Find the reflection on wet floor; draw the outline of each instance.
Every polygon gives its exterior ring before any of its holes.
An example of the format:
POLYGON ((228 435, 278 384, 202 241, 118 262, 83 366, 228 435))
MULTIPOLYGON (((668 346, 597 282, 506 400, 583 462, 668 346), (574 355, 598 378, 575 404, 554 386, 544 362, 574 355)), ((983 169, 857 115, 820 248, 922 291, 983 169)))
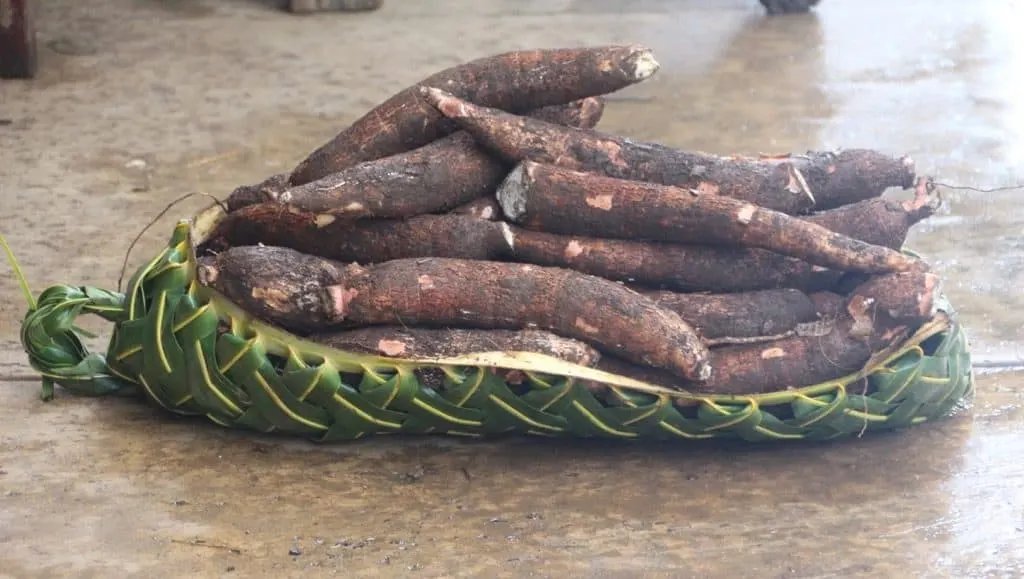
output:
MULTIPOLYGON (((734 445, 654 446, 537 440, 376 439, 334 448, 223 431, 204 422, 182 422, 126 400, 36 399, 36 384, 0 384, 0 544, 0 575, 31 576, 742 577, 1013 577, 1024 573, 1024 496, 1017 481, 1023 478, 1024 373, 979 371, 977 399, 968 415, 898 433, 830 444, 748 448, 734 445)), ((120 0, 39 3, 41 35, 88 39, 88 56, 43 55, 43 76, 35 83, 1 84, 0 164, 0 222, 37 290, 48 282, 114 284, 127 243, 167 202, 192 189, 223 196, 235 186, 287 168, 346 122, 405 85, 461 60, 518 47, 633 42, 653 47, 663 68, 655 78, 611 98, 601 130, 717 153, 779 152, 838 147, 870 147, 914 157, 921 171, 947 184, 992 187, 1024 183, 1024 108, 1016 86, 1024 60, 1017 25, 1019 2, 825 0, 814 14, 768 20, 755 0, 390 2, 379 13, 297 19, 250 3, 179 2, 175 13, 120 0), (146 179, 132 172, 138 158, 145 161, 146 179)), ((977 360, 1007 362, 1023 357, 1024 214, 1016 190, 991 193, 946 189, 947 211, 913 230, 909 244, 933 262, 971 335, 977 360)), ((14 336, 23 310, 14 282, 0 279, 0 326, 6 346, 0 366, 25 370, 14 336)), ((133 253, 134 263, 161 247, 175 214, 159 222, 133 253)), ((187 214, 205 202, 179 207, 187 214)))

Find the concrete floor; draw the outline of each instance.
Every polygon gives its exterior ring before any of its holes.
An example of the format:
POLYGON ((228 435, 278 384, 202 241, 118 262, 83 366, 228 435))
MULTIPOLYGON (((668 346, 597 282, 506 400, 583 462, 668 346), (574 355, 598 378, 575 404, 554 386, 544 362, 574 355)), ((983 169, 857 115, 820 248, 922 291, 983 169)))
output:
MULTIPOLYGON (((333 448, 227 432, 206 423, 180 423, 133 401, 69 397, 42 404, 17 340, 18 323, 26 308, 11 277, 0 285, 0 577, 743 577, 1016 577, 1024 573, 1024 428, 1024 374, 982 372, 975 407, 966 416, 900 433, 826 445, 798 445, 766 450, 713 446, 649 447, 545 441, 373 440, 333 448)), ((652 46, 664 68, 653 80, 615 95, 599 128, 635 137, 717 152, 799 151, 819 147, 864 146, 913 155, 922 171, 945 183, 992 187, 1024 182, 1024 105, 1016 83, 1024 70, 1024 46, 1014 25, 1023 3, 1008 0, 952 1, 825 0, 814 15, 767 20, 754 0, 448 0, 387 3, 379 13, 295 17, 243 0, 51 0, 38 3, 42 74, 34 82, 0 82, 0 224, 37 292, 53 282, 115 287, 125 249, 139 230, 171 200, 193 190, 223 197, 234 187, 289 167, 326 138, 390 94, 438 69, 478 56, 515 48, 630 42, 652 46)), ((1021 358, 1024 323, 1024 216, 1017 192, 948 191, 949 211, 914 231, 911 240, 946 278, 947 291, 969 328, 977 358, 996 364, 1021 358)), ((194 199, 181 204, 145 234, 129 260, 132 268, 162 247, 174 221, 208 202, 194 199)))

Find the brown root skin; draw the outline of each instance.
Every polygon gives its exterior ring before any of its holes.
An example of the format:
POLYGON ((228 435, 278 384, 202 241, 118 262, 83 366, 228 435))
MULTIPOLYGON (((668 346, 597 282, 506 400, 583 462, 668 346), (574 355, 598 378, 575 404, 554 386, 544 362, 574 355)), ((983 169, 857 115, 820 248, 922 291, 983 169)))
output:
POLYGON ((261 244, 290 248, 304 253, 345 262, 378 263, 402 258, 441 257, 484 260, 500 258, 511 254, 507 224, 484 220, 467 215, 423 215, 403 220, 364 220, 352 222, 326 219, 322 216, 277 203, 263 203, 242 208, 225 216, 211 235, 211 240, 203 249, 222 251, 230 247, 261 244))
POLYGON ((909 156, 895 157, 875 150, 865 149, 846 149, 834 152, 810 151, 805 155, 796 155, 773 158, 776 163, 792 163, 803 175, 815 199, 814 210, 821 211, 831 209, 869 199, 880 197, 886 189, 894 187, 909 189, 915 185, 915 162, 909 156))
POLYGON ((455 126, 419 96, 419 86, 439 86, 469 101, 519 114, 544 107, 562 105, 588 97, 608 94, 644 80, 657 72, 658 65, 649 49, 633 44, 594 47, 529 50, 510 52, 477 59, 440 71, 399 92, 367 113, 313 152, 292 171, 289 180, 292 185, 301 185, 362 162, 389 156, 420 147, 454 131, 455 126))
POLYGON ((846 297, 837 293, 830 291, 817 291, 809 294, 819 318, 826 319, 834 319, 840 316, 844 311, 846 304, 846 297))
POLYGON ((786 214, 720 195, 706 194, 658 184, 620 179, 525 160, 511 172, 499 188, 496 196, 506 218, 528 229, 566 235, 586 235, 608 238, 646 240, 685 244, 689 243, 763 249, 803 260, 814 265, 842 271, 881 273, 926 268, 922 261, 888 248, 871 245, 786 214))
POLYGON ((511 225, 513 260, 545 266, 564 267, 592 275, 653 288, 664 288, 682 292, 735 292, 782 288, 794 288, 806 291, 816 291, 833 287, 842 277, 842 272, 822 268, 797 259, 758 249, 744 249, 572 236, 568 236, 528 230, 511 225))
POLYGON ((472 104, 438 88, 423 88, 424 98, 474 136, 478 143, 514 164, 528 160, 611 177, 680 187, 741 200, 788 214, 802 213, 814 208, 814 198, 801 173, 789 162, 737 157, 723 157, 700 152, 689 152, 650 142, 639 142, 623 137, 591 130, 579 130, 472 104))
POLYGON ((778 289, 761 291, 719 294, 680 293, 665 291, 646 291, 642 293, 652 299, 660 306, 675 312, 694 327, 707 339, 748 338, 780 335, 793 330, 800 324, 814 321, 817 316, 813 301, 804 293, 795 289, 778 289))
POLYGON ((554 105, 544 107, 527 112, 526 116, 554 124, 584 129, 593 129, 603 117, 606 104, 606 99, 602 96, 593 96, 570 102, 564 105, 554 105))
POLYGON ((501 209, 496 199, 489 195, 475 200, 455 208, 450 212, 453 214, 470 216, 489 221, 500 221, 503 217, 501 209))
POLYGON ((905 327, 876 325, 868 335, 854 335, 853 330, 854 322, 847 316, 836 321, 826 335, 795 336, 764 344, 726 346, 712 349, 711 358, 715 370, 711 379, 704 383, 689 386, 695 391, 723 395, 741 395, 771 392, 816 385, 861 371, 874 354, 887 349, 905 339, 909 333, 905 327))
POLYGON ((476 145, 471 136, 464 132, 459 132, 411 151, 361 163, 314 181, 282 191, 277 197, 278 201, 306 211, 332 215, 346 219, 399 219, 429 213, 444 212, 494 191, 510 169, 499 160, 490 156, 476 145))
POLYGON ((899 201, 877 198, 860 201, 833 209, 812 214, 801 219, 870 244, 896 249, 902 248, 910 229, 916 224, 932 216, 941 206, 941 199, 933 194, 934 188, 927 179, 921 178, 915 188, 915 198, 905 201, 899 201))
POLYGON ((429 258, 393 260, 350 273, 343 282, 327 288, 325 301, 329 302, 335 323, 358 326, 377 325, 441 326, 486 329, 541 329, 586 342, 601 350, 644 364, 669 370, 683 377, 697 381, 706 379, 712 369, 705 363, 707 351, 694 329, 676 314, 658 307, 654 302, 618 283, 568 270, 510 263, 429 258))
POLYGON ((243 245, 212 256, 201 257, 198 261, 196 276, 200 284, 213 289, 256 318, 298 334, 327 329, 334 324, 332 312, 320 297, 324 288, 340 282, 345 278, 345 265, 288 249, 243 245))
POLYGON ((288 188, 288 173, 282 173, 270 176, 263 181, 253 185, 242 185, 233 190, 225 201, 228 211, 234 211, 244 206, 275 200, 281 192, 288 188))
MULTIPOLYGON (((462 130, 410 151, 360 163, 313 181, 274 192, 267 192, 264 196, 312 212, 329 214, 348 219, 366 218, 397 219, 429 213, 444 212, 493 192, 511 168, 478 146, 470 135, 462 130)), ((590 98, 565 105, 549 107, 529 112, 555 122, 588 126, 597 122, 603 112, 603 99, 590 98)))
POLYGON ((584 366, 593 366, 601 357, 600 353, 594 348, 581 341, 562 337, 551 332, 536 330, 500 330, 453 328, 414 328, 398 326, 376 326, 339 332, 315 334, 308 339, 341 350, 397 358, 446 358, 486 352, 528 352, 551 356, 567 362, 584 366))
POLYGON ((915 331, 920 325, 933 318, 937 312, 937 302, 941 287, 939 276, 932 273, 920 272, 903 273, 874 276, 856 288, 847 301, 846 313, 855 321, 855 334, 870 334, 877 325, 890 326, 898 323, 906 326, 915 331))

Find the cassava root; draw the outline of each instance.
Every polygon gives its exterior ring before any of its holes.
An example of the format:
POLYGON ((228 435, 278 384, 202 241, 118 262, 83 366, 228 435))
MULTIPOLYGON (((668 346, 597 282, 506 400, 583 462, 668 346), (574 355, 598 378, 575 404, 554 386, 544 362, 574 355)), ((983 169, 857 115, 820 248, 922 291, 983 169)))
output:
POLYGON ((497 198, 506 217, 528 229, 571 235, 596 235, 612 238, 759 248, 798 258, 815 265, 839 270, 878 273, 924 268, 923 262, 889 248, 872 245, 835 232, 816 224, 732 198, 646 182, 624 180, 525 160, 511 172, 497 191, 497 198))
POLYGON ((527 50, 504 53, 477 59, 440 71, 399 92, 361 117, 331 140, 314 151, 291 172, 289 180, 292 185, 300 185, 363 162, 393 155, 423 146, 454 131, 454 125, 419 96, 419 86, 439 86, 469 101, 519 114, 546 106, 563 105, 583 98, 608 94, 644 80, 656 73, 659 66, 648 48, 636 45, 612 45, 598 47, 527 50))
POLYGON ((675 313, 658 307, 653 301, 617 283, 572 271, 521 264, 437 258, 398 259, 371 266, 345 265, 290 249, 272 246, 238 246, 201 259, 197 273, 200 283, 211 287, 252 314, 282 327, 312 330, 348 326, 394 325, 460 327, 484 329, 541 329, 586 342, 598 348, 636 362, 669 370, 684 378, 700 382, 709 379, 708 352, 694 329, 675 313))
MULTIPOLYGON (((372 217, 381 218, 400 218, 446 210, 491 193, 508 172, 509 166, 479 147, 468 133, 458 131, 411 150, 361 162, 298 185, 290 185, 286 174, 275 175, 257 185, 238 187, 226 200, 230 210, 261 202, 278 201, 305 210, 351 219, 372 217)), ((526 113, 549 122, 584 128, 594 127, 605 110, 602 97, 589 97, 563 105, 546 107, 526 113)))
MULTIPOLYGON (((259 319, 333 348, 394 358, 447 358, 489 351, 538 353, 667 387, 709 394, 746 395, 829 382, 884 356, 939 313, 940 281, 923 260, 901 251, 913 227, 935 214, 941 203, 929 178, 915 176, 915 161, 868 148, 749 156, 689 151, 597 131, 609 94, 650 77, 659 69, 651 51, 635 44, 584 48, 525 50, 482 58, 440 71, 393 95, 311 153, 296 168, 235 189, 227 199, 227 209, 199 249, 198 280, 259 319), (906 201, 882 196, 889 188, 915 189, 906 201)), ((443 387, 447 379, 436 367, 418 368, 424 384, 443 387)), ((525 373, 492 367, 507 384, 523 384, 525 373)), ((591 392, 610 392, 585 381, 591 392)))
POLYGON ((656 143, 641 142, 593 130, 579 130, 517 115, 465 101, 440 88, 422 87, 420 92, 424 99, 471 134, 480 144, 512 164, 528 160, 622 179, 642 181, 696 190, 701 193, 734 198, 787 214, 799 214, 815 209, 826 209, 880 195, 887 187, 909 188, 914 182, 914 164, 907 158, 894 158, 872 150, 854 149, 838 153, 814 152, 798 157, 779 156, 759 158, 725 157, 699 152, 684 151, 656 143))

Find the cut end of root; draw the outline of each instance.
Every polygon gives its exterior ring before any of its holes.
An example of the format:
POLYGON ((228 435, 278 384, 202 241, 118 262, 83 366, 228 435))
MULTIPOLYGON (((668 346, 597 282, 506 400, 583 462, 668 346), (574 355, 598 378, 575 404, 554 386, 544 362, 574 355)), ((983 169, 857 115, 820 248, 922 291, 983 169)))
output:
POLYGON ((509 251, 514 253, 515 249, 515 238, 514 233, 509 224, 505 222, 501 222, 499 226, 501 233, 509 251))
POLYGON ((908 154, 900 158, 900 163, 904 170, 902 188, 906 189, 914 186, 914 182, 916 178, 916 163, 908 154))
POLYGON ((942 207, 942 200, 940 196, 936 194, 936 188, 932 180, 927 177, 922 177, 917 179, 914 198, 903 203, 903 208, 915 223, 933 215, 942 207))
POLYGON ((217 280, 219 273, 218 269, 212 265, 199 265, 196 270, 196 275, 199 282, 203 285, 208 287, 213 285, 217 280))
POLYGON ((790 190, 795 193, 804 195, 809 201, 812 207, 816 204, 816 200, 802 172, 797 168, 791 164, 787 166, 791 180, 790 190))
POLYGON ((351 302, 358 294, 357 290, 345 288, 344 286, 336 285, 325 288, 323 296, 323 309, 331 320, 335 322, 343 322, 347 317, 348 306, 351 302))
POLYGON ((423 86, 419 90, 420 95, 431 105, 447 117, 452 118, 457 118, 467 116, 466 108, 463 101, 452 94, 443 90, 436 88, 423 86))
POLYGON ((632 68, 631 72, 632 78, 636 81, 642 81, 649 78, 658 72, 660 65, 654 57, 652 49, 638 46, 635 51, 627 61, 632 68))
POLYGON ((505 216, 514 222, 519 222, 527 212, 526 192, 528 188, 529 176, 529 167, 533 164, 527 160, 516 166, 508 175, 499 187, 496 193, 497 200, 505 216))
POLYGON ((702 362, 695 367, 693 371, 693 379, 699 382, 706 382, 711 379, 713 372, 711 364, 707 362, 702 362))
POLYGON ((926 273, 924 277, 925 279, 925 294, 924 298, 921 302, 921 316, 926 319, 932 319, 939 313, 939 301, 943 291, 942 280, 938 275, 931 273, 926 273))
POLYGON ((602 117, 605 107, 605 102, 603 98, 599 97, 589 97, 580 102, 580 115, 582 127, 592 127, 596 126, 602 117))

